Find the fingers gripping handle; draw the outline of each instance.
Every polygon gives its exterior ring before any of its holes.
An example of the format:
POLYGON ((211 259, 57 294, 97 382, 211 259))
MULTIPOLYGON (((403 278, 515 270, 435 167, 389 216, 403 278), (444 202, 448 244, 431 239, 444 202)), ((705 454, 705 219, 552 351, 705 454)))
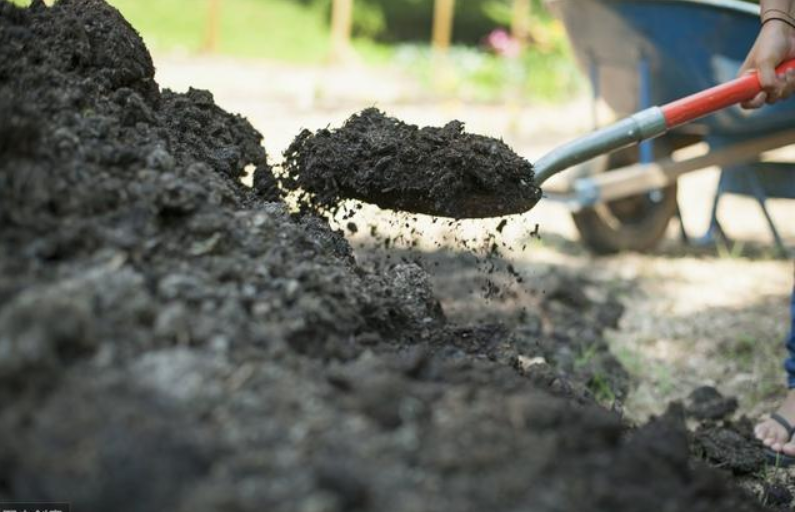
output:
MULTIPOLYGON (((723 109, 752 99, 758 95, 762 90, 757 74, 753 73, 668 104, 662 107, 668 129, 672 129, 723 109)), ((781 75, 790 70, 795 70, 795 59, 786 62, 777 68, 777 74, 781 75)))

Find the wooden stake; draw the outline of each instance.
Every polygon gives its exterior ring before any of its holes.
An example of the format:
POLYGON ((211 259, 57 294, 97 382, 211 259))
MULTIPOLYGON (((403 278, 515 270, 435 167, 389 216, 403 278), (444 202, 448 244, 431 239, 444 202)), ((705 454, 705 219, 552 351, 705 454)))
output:
POLYGON ((333 0, 332 9, 331 32, 331 49, 330 60, 333 62, 340 62, 348 60, 351 55, 351 39, 353 20, 353 0, 333 0))
POLYGON ((203 47, 205 51, 212 53, 216 52, 219 46, 220 36, 221 0, 209 0, 209 4, 207 22, 207 27, 205 37, 205 41, 203 47))
POLYGON ((529 39, 530 31, 529 23, 531 12, 531 7, 530 0, 513 0, 513 8, 511 28, 512 36, 524 44, 529 39))
POLYGON ((444 53, 449 49, 452 37, 455 6, 455 0, 436 0, 434 8, 433 30, 432 37, 432 46, 435 52, 440 53, 444 53))

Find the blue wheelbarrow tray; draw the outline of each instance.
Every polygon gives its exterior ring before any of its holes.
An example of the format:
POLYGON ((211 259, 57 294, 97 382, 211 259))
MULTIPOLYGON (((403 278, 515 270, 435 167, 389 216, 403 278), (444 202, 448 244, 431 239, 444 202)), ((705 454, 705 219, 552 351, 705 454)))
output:
MULTIPOLYGON (((759 9, 757 5, 733 0, 554 0, 549 3, 554 13, 564 23, 580 68, 590 77, 595 100, 602 98, 620 118, 654 105, 664 104, 735 78, 759 31, 759 9)), ((747 143, 778 137, 779 148, 795 141, 780 136, 795 129, 795 101, 788 101, 753 111, 731 107, 677 130, 665 137, 677 147, 696 142, 708 142, 711 154, 744 145, 753 151, 761 146, 747 143)), ((758 165, 760 154, 741 154, 736 165, 722 161, 722 175, 713 211, 722 192, 741 194, 758 198, 766 216, 765 200, 769 197, 795 199, 795 169, 791 163, 758 165)), ((639 164, 649 164, 656 161, 654 145, 660 141, 648 141, 641 146, 638 156, 639 164)), ((588 206, 581 197, 573 200, 570 194, 567 200, 577 208, 588 206)), ((767 216, 777 241, 781 243, 772 220, 767 216)), ((712 228, 719 226, 714 214, 712 228)), ((712 165, 707 157, 704 167, 712 165)), ((762 144, 764 150, 775 149, 762 144)))

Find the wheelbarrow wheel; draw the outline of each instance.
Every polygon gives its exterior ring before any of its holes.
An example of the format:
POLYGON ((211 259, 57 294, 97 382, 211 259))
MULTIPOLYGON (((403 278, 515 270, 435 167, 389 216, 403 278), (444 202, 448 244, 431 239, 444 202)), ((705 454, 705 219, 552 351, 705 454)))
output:
MULTIPOLYGON (((573 214, 573 219, 583 242, 596 254, 613 254, 624 251, 636 251, 641 252, 653 249, 665 234, 670 221, 677 211, 677 185, 674 184, 666 188, 585 208, 573 214)), ((605 172, 638 162, 638 148, 629 148, 590 162, 581 169, 581 175, 591 175, 605 172)), ((656 158, 660 158, 671 154, 666 146, 658 141, 655 145, 656 158)))

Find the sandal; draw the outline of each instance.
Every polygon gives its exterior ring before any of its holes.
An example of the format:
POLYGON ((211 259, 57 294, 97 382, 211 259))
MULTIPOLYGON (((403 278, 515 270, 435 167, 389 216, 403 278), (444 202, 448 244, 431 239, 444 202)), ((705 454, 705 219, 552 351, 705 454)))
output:
MULTIPOLYGON (((773 465, 778 468, 787 468, 795 465, 795 456, 788 455, 781 452, 777 452, 767 447, 764 450, 765 456, 769 464, 773 465)), ((795 427, 783 417, 777 413, 774 413, 769 417, 785 429, 790 440, 795 436, 795 427)))

